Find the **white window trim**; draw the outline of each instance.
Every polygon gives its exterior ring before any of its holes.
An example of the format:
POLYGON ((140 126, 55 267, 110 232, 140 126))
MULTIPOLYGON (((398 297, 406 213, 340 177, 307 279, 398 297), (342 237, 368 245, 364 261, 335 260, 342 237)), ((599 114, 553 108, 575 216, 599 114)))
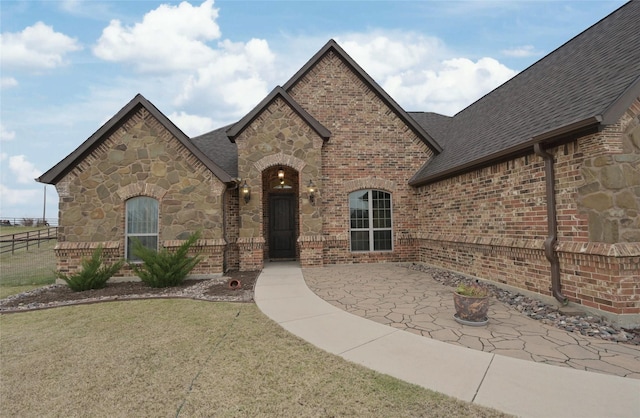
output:
POLYGON ((359 189, 348 194, 349 204, 349 250, 353 253, 366 253, 373 252, 378 253, 391 252, 394 250, 393 215, 393 202, 392 193, 385 190, 375 189, 359 189), (362 192, 365 191, 369 192, 368 210, 370 227, 366 228, 351 228, 351 208, 350 197, 352 193, 362 192), (390 228, 373 228, 373 191, 383 192, 389 195, 390 206, 391 226, 390 228), (369 231, 369 250, 352 250, 351 231, 369 231), (374 231, 391 231, 391 249, 379 250, 374 250, 374 231))
POLYGON ((160 227, 159 222, 160 204, 159 200, 153 197, 149 196, 136 196, 129 199, 125 202, 125 240, 125 253, 124 251, 125 258, 128 263, 137 264, 141 264, 144 262, 141 260, 133 260, 128 258, 129 250, 128 252, 129 240, 130 237, 139 237, 156 236, 156 249, 159 249, 159 238, 160 234, 159 231, 160 227), (129 202, 139 197, 143 197, 155 200, 158 206, 156 223, 158 232, 156 233, 145 233, 129 234, 128 228, 129 224, 128 219, 129 206, 129 202))

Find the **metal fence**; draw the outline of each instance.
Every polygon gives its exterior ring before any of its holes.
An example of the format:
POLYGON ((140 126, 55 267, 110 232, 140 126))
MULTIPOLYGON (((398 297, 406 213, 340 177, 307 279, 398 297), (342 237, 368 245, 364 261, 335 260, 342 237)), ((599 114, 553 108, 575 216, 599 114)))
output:
POLYGON ((7 230, 3 227, 2 235, 0 235, 0 286, 40 285, 53 283, 55 279, 56 258, 54 252, 54 248, 57 241, 57 228, 46 228, 38 230, 6 234, 7 230))

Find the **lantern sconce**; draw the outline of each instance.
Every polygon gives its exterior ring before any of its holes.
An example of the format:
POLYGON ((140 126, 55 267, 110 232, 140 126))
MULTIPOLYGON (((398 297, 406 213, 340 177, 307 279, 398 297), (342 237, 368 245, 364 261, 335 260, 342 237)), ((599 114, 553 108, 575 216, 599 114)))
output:
POLYGON ((315 206, 315 195, 317 191, 317 189, 315 185, 312 180, 310 180, 308 186, 307 186, 309 201, 312 206, 315 206))
POLYGON ((279 178, 280 185, 284 185, 284 181, 285 173, 283 168, 281 167, 280 167, 277 172, 278 180, 279 178))
POLYGON ((249 202, 251 197, 250 194, 250 188, 245 179, 244 183, 241 188, 241 191, 244 198, 245 203, 247 203, 249 202))

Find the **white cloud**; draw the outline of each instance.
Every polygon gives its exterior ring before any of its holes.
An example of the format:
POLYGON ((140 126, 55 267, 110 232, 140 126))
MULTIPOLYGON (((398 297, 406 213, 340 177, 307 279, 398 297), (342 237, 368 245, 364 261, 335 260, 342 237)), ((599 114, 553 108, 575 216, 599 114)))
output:
POLYGON ((383 89, 405 109, 412 110, 431 111, 448 115, 453 115, 515 75, 516 71, 510 69, 493 58, 486 57, 473 61, 467 58, 456 57, 456 53, 450 50, 438 39, 412 33, 378 31, 370 34, 352 34, 344 35, 339 43, 352 58, 381 85, 383 89))
POLYGON ((214 56, 213 50, 204 42, 218 39, 221 35, 217 22, 218 10, 213 7, 213 0, 206 0, 199 6, 195 7, 185 1, 176 6, 164 4, 146 14, 141 22, 129 27, 123 26, 119 20, 112 20, 104 30, 92 52, 103 60, 133 64, 138 71, 163 73, 179 70, 188 70, 207 64, 214 56))
POLYGON ((438 58, 447 53, 442 42, 438 38, 425 36, 413 33, 393 32, 385 32, 377 31, 372 33, 352 34, 344 36, 344 41, 339 38, 335 39, 349 55, 375 79, 382 79, 406 70, 435 64, 438 58))
POLYGON ((0 141, 10 141, 14 139, 15 139, 15 132, 13 131, 8 130, 1 122, 0 125, 0 141))
POLYGON ((1 204, 4 211, 8 209, 7 206, 13 206, 13 205, 30 203, 42 196, 42 191, 37 189, 12 189, 0 183, 0 188, 1 204))
POLYGON ((387 78, 383 84, 387 92, 410 110, 416 110, 431 111, 447 115, 453 115, 515 75, 516 71, 510 69, 492 58, 484 57, 475 62, 466 58, 456 58, 443 61, 439 66, 421 70, 413 70, 387 78))
POLYGON ((9 157, 9 169, 15 176, 16 182, 22 184, 29 184, 34 183, 34 179, 40 176, 42 173, 40 170, 36 169, 34 165, 30 162, 26 160, 24 155, 18 155, 9 157))
POLYGON ((523 45, 525 46, 520 46, 508 49, 502 50, 501 53, 507 56, 520 58, 525 57, 529 57, 543 54, 540 52, 535 50, 534 46, 530 45, 523 45))
POLYGON ((59 32, 55 32, 52 27, 38 21, 35 25, 26 28, 20 33, 5 33, 0 35, 0 57, 5 68, 37 70, 55 68, 66 64, 65 54, 82 49, 77 40, 59 32))
POLYGON ((83 0, 61 0, 59 4, 61 9, 72 14, 77 12, 81 8, 83 4, 83 0))
POLYGON ((18 84, 17 80, 15 78, 11 77, 1 77, 0 80, 0 87, 1 89, 5 89, 17 86, 18 84))
POLYGON ((268 43, 264 40, 253 39, 246 43, 235 43, 225 40, 219 44, 220 49, 215 52, 215 56, 208 65, 198 69, 196 75, 189 77, 184 84, 182 91, 176 98, 176 105, 182 105, 195 101, 202 104, 203 108, 228 107, 237 116, 241 116, 252 108, 268 93, 269 79, 273 77, 275 56, 270 50, 268 43))
POLYGON ((206 118, 225 121, 239 118, 259 102, 267 93, 273 79, 275 57, 265 40, 253 39, 247 42, 235 42, 220 39, 221 33, 217 23, 218 11, 214 6, 213 0, 206 0, 198 6, 183 2, 176 6, 162 5, 144 15, 140 22, 126 28, 116 19, 106 28, 94 49, 94 55, 106 60, 131 64, 138 72, 156 74, 165 79, 164 93, 172 96, 173 105, 190 114, 201 113, 201 109, 207 109, 206 118), (213 40, 219 40, 215 45, 207 44, 213 40))
POLYGON ((175 112, 169 115, 169 119, 185 133, 189 136, 192 137, 208 132, 219 127, 211 118, 195 115, 188 114, 182 111, 177 113, 175 112))

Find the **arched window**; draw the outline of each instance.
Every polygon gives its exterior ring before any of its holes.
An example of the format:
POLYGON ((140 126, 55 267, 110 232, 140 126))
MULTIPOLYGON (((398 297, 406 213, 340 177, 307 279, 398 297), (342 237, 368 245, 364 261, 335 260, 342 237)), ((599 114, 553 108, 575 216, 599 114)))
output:
POLYGON ((392 250, 392 217, 391 194, 383 191, 375 190, 360 190, 349 194, 350 220, 350 235, 351 251, 388 251, 392 250))
POLYGON ((126 244, 125 251, 127 260, 132 261, 136 261, 140 259, 133 255, 133 240, 136 239, 140 241, 143 246, 152 249, 157 250, 158 246, 158 200, 148 197, 136 197, 129 199, 126 203, 126 227, 125 225, 126 244))

